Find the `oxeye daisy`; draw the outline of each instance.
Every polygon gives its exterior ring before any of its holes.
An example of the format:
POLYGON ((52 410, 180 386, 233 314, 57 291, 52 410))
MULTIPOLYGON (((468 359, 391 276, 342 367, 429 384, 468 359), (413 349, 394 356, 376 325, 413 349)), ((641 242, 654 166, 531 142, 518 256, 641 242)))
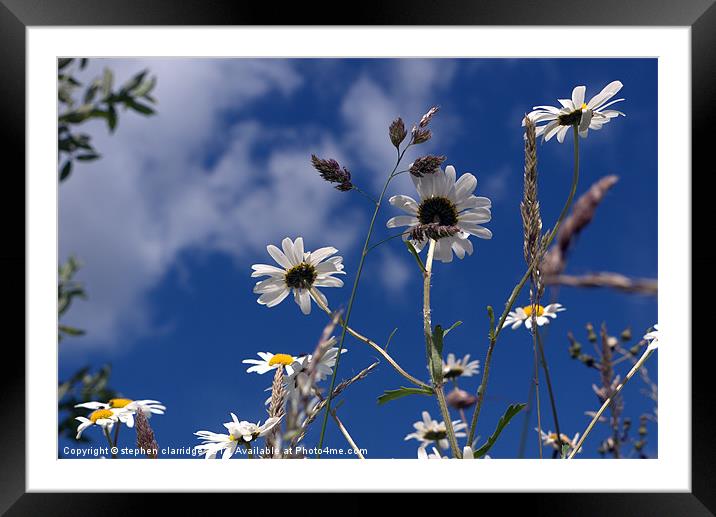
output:
MULTIPOLYGON (((503 326, 511 325, 512 330, 518 328, 524 323, 527 329, 531 329, 532 323, 533 305, 527 305, 529 306, 519 307, 514 311, 509 312, 506 318, 503 326)), ((559 302, 545 306, 539 305, 536 306, 536 322, 539 327, 549 323, 549 318, 553 319, 557 317, 556 313, 566 310, 559 302)))
POLYGON ((134 424, 134 416, 139 410, 143 413, 145 417, 150 418, 152 414, 158 414, 163 415, 167 407, 163 405, 159 401, 146 399, 140 400, 135 400, 124 398, 114 398, 105 403, 94 401, 75 405, 75 407, 93 409, 123 409, 124 411, 119 414, 119 420, 131 428, 134 424))
POLYGON ((120 416, 126 414, 126 410, 122 408, 108 409, 100 408, 95 410, 86 417, 79 416, 75 418, 80 424, 77 430, 76 439, 80 439, 81 436, 85 429, 94 425, 100 426, 103 430, 110 431, 115 423, 119 422, 120 416))
POLYGON ((462 359, 456 359, 455 354, 449 353, 447 357, 447 362, 443 361, 443 377, 446 379, 454 379, 461 376, 468 377, 479 374, 480 361, 476 360, 470 361, 470 354, 466 354, 462 359))
POLYGON ((231 412, 232 422, 224 423, 224 427, 229 431, 229 434, 214 433, 209 431, 198 431, 194 433, 203 443, 195 447, 196 450, 204 454, 206 459, 212 459, 216 457, 219 452, 222 452, 222 459, 229 459, 235 452, 239 444, 246 444, 268 433, 282 419, 274 417, 269 418, 263 425, 253 423, 246 421, 239 421, 235 414, 231 412))
POLYGON ((443 262, 452 262, 453 252, 461 259, 473 253, 473 245, 469 239, 470 235, 489 240, 492 236, 491 230, 479 225, 491 221, 491 203, 490 199, 473 195, 477 182, 475 176, 469 173, 462 174, 458 180, 454 166, 447 166, 444 171, 438 168, 431 172, 423 171, 420 176, 410 174, 420 198, 419 202, 409 196, 401 195, 392 196, 388 201, 394 206, 410 214, 391 218, 387 223, 388 228, 408 226, 408 230, 403 236, 403 240, 410 239, 416 250, 420 251, 430 239, 436 240, 435 258, 443 262))
MULTIPOLYGON (((431 418, 430 414, 426 411, 422 411, 422 420, 414 423, 415 432, 406 435, 404 440, 415 439, 425 446, 435 441, 441 448, 446 449, 449 447, 445 422, 443 421, 439 423, 431 418)), ((467 424, 459 420, 452 421, 456 439, 467 435, 462 430, 467 428, 467 424)))
POLYGON ((653 327, 654 330, 644 335, 643 338, 649 342, 647 350, 652 350, 658 348, 659 332, 657 323, 653 327))
MULTIPOLYGON (((333 347, 326 351, 316 363, 311 355, 305 356, 298 359, 291 366, 293 372, 288 375, 286 379, 286 389, 288 398, 294 400, 301 394, 307 394, 312 386, 309 377, 309 370, 313 369, 314 383, 320 382, 332 375, 338 353, 338 347, 333 347)), ((344 348, 340 353, 346 353, 348 350, 344 348)), ((335 338, 331 338, 333 343, 335 343, 335 338)))
MULTIPOLYGON (((557 438, 557 434, 551 431, 546 433, 540 430, 543 445, 553 447, 555 450, 560 451, 559 442, 557 438)), ((569 445, 570 449, 574 449, 579 440, 580 433, 576 433, 574 437, 570 440, 568 436, 561 432, 560 437, 562 444, 569 445)), ((578 453, 582 450, 580 446, 578 453)), ((535 431, 539 430, 536 427, 535 431)))
POLYGON ((293 374, 292 364, 296 362, 298 358, 288 354, 282 353, 274 354, 270 352, 258 352, 258 356, 262 359, 246 359, 242 361, 242 363, 254 365, 247 369, 247 373, 251 373, 264 374, 270 371, 280 368, 284 368, 285 372, 289 375, 293 374))
POLYGON ((536 124, 542 122, 547 122, 547 124, 536 127, 536 136, 542 135, 544 140, 549 141, 555 134, 559 143, 563 142, 570 127, 577 125, 580 137, 586 137, 589 129, 598 130, 612 119, 625 114, 619 111, 605 109, 608 107, 625 99, 621 98, 606 103, 619 92, 623 85, 620 81, 612 81, 601 92, 585 102, 586 86, 577 86, 573 90, 571 99, 559 99, 562 108, 551 106, 535 106, 527 116, 536 124))
POLYGON ((338 250, 332 247, 324 247, 312 252, 305 252, 303 238, 299 237, 293 242, 289 237, 282 240, 282 250, 273 245, 268 245, 267 250, 270 256, 278 263, 280 267, 263 264, 256 264, 252 265, 253 272, 251 276, 256 277, 268 276, 269 278, 257 282, 254 288, 254 293, 259 294, 258 303, 268 307, 272 307, 280 303, 293 291, 294 299, 304 314, 309 314, 311 309, 311 298, 318 297, 323 306, 328 306, 325 296, 315 288, 320 287, 343 287, 343 281, 332 276, 338 274, 344 274, 341 256, 332 257, 338 250))

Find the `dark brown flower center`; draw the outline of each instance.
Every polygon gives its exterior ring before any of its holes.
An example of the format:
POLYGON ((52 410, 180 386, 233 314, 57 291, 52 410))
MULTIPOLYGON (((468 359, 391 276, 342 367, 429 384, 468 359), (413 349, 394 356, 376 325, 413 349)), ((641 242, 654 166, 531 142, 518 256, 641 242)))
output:
POLYGON ((444 373, 444 378, 447 379, 451 379, 456 378, 462 375, 465 371, 463 367, 456 365, 451 365, 444 373))
POLYGON ((427 224, 436 223, 442 226, 455 226, 458 222, 458 212, 454 203, 448 199, 443 197, 436 196, 425 199, 420 205, 418 209, 418 219, 421 224, 427 224))
POLYGON ((579 109, 567 114, 559 115, 558 119, 561 126, 571 126, 579 124, 581 120, 582 113, 582 109, 579 109))
POLYGON ((428 431, 424 433, 424 439, 432 441, 446 439, 447 435, 445 431, 428 431))
POLYGON ((295 266, 286 272, 285 279, 286 285, 291 288, 308 289, 312 286, 318 275, 315 267, 307 263, 302 263, 296 266, 295 266))

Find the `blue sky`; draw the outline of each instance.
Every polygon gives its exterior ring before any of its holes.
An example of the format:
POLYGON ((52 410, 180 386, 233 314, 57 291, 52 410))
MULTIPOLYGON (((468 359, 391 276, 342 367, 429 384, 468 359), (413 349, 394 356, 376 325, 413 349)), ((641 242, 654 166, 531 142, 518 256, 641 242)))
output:
MULTIPOLYGON (((445 351, 485 360, 488 324, 485 306, 500 308, 524 271, 519 203, 522 195, 523 140, 520 119, 532 106, 570 97, 573 86, 586 84, 588 99, 613 79, 624 82, 622 110, 627 114, 581 141, 581 194, 600 177, 614 173, 620 178, 571 252, 566 272, 612 271, 635 277, 657 277, 657 62, 651 59, 303 60, 91 60, 87 78, 109 65, 121 79, 145 67, 157 76, 158 116, 147 118, 125 113, 114 136, 101 125, 87 125, 103 158, 91 164, 78 165, 71 178, 60 186, 60 259, 74 253, 85 265, 77 277, 87 285, 88 301, 77 301, 63 321, 87 330, 87 336, 62 340, 58 373, 62 380, 81 366, 113 363, 112 386, 128 397, 159 399, 168 406, 167 414, 151 419, 160 446, 195 446, 194 430, 221 430, 231 410, 247 421, 265 420, 263 402, 270 377, 246 373, 241 361, 263 351, 298 354, 312 351, 327 319, 316 308, 307 318, 290 299, 270 310, 256 303, 250 264, 270 262, 264 246, 302 235, 309 250, 328 245, 338 247, 346 265, 346 288, 323 290, 334 307, 346 305, 372 207, 359 194, 338 192, 320 180, 310 165, 310 153, 335 158, 350 169, 359 188, 376 193, 393 163, 394 150, 387 137, 387 124, 399 115, 412 124, 434 103, 442 108, 432 124, 433 140, 406 156, 408 162, 427 151, 446 155, 459 174, 470 171, 478 178, 477 194, 492 198, 492 241, 474 239, 474 255, 436 266, 433 284, 433 321, 447 326, 460 319, 464 324, 449 336, 445 351)), ((598 382, 597 373, 568 358, 566 333, 571 329, 586 346, 584 324, 606 322, 613 335, 630 325, 638 337, 657 320, 657 298, 609 291, 561 288, 557 299, 568 309, 549 325, 546 343, 562 430, 571 436, 589 423, 583 412, 599 406, 591 385, 598 382)), ((408 372, 427 378, 422 332, 420 275, 401 243, 395 239, 369 254, 351 321, 354 327, 380 343, 398 326, 390 352, 408 372)), ((413 396, 379 407, 374 401, 383 391, 405 384, 387 364, 381 364, 376 372, 346 391, 340 415, 360 447, 368 449, 368 457, 415 458, 417 441, 403 441, 424 408, 439 417, 434 400, 413 396)), ((532 366, 531 340, 526 330, 505 330, 498 343, 478 434, 486 439, 509 403, 526 402, 532 366)), ((539 146, 540 197, 545 226, 553 223, 569 191, 573 152, 570 138, 563 144, 551 141, 539 146)), ((348 338, 338 377, 345 378, 369 365, 376 355, 366 346, 348 338)), ((497 458, 516 457, 523 421, 520 415, 508 427, 490 454, 497 458)), ((625 389, 625 413, 634 419, 653 408, 637 381, 625 389)), ((399 212, 386 203, 380 214, 375 240, 391 235, 384 222, 399 212)), ((582 456, 596 457, 597 440, 607 436, 606 427, 593 433, 582 456)), ((393 183, 389 193, 416 194, 405 174, 393 183)), ((329 424, 327 446, 346 447, 343 437, 329 424)), ((651 425, 647 453, 657 454, 656 426, 651 425)), ((526 457, 536 456, 536 438, 529 436, 526 457)), ((543 423, 553 427, 543 390, 543 423)), ((480 378, 460 385, 474 392, 480 378)), ((125 432, 120 442, 132 446, 131 434, 125 432)), ((308 445, 316 442, 317 428, 307 436, 308 445)), ((656 379, 656 361, 651 358, 649 372, 656 379)), ((88 433, 100 444, 100 433, 88 433)))

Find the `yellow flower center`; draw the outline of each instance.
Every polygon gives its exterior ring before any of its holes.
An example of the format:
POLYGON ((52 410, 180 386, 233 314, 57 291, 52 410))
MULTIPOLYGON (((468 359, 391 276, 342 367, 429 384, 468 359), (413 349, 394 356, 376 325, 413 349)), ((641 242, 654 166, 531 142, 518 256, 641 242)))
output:
MULTIPOLYGON (((531 305, 523 307, 523 310, 528 318, 532 316, 533 305, 531 305)), ((537 310, 536 315, 539 317, 543 315, 545 310, 543 306, 537 304, 536 309, 537 310)))
POLYGON ((287 366, 291 365, 294 361, 293 357, 287 354, 275 354, 269 361, 269 366, 282 365, 287 366))
POLYGON ((582 106, 581 104, 580 110, 582 110, 583 111, 588 109, 588 107, 586 103, 582 103, 582 106))
POLYGON ((108 403, 110 407, 115 408, 123 408, 132 402, 134 402, 130 399, 122 398, 113 398, 115 399, 110 399, 108 403))
POLYGON ((107 409, 99 409, 92 412, 89 416, 89 418, 92 423, 96 423, 100 419, 108 419, 113 417, 114 413, 107 409))

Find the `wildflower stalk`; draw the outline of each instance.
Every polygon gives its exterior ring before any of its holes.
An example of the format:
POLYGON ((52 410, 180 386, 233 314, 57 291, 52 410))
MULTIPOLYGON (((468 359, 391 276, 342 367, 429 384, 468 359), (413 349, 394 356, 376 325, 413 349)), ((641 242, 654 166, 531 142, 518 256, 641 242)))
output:
MULTIPOLYGON (((109 430, 108 430, 106 426, 103 426, 103 431, 109 445, 110 451, 114 450, 114 445, 110 436, 109 430)), ((115 452, 111 452, 111 455, 113 459, 114 459, 118 458, 115 452)), ((116 425, 120 425, 118 421, 116 425)))
MULTIPOLYGON (((372 340, 350 327, 347 327, 347 332, 357 339, 367 344, 376 351, 402 376, 407 380, 419 387, 425 388, 429 388, 431 387, 408 373, 388 354, 386 350, 372 340)), ((319 297, 315 296, 316 302, 319 307, 331 317, 333 314, 330 308, 321 302, 319 297)), ((343 319, 339 317, 338 322, 343 326, 345 323, 343 319)))
POLYGON ((629 381, 642 366, 654 351, 654 348, 648 348, 634 365, 625 378, 623 382, 618 385, 611 396, 606 399, 600 408, 596 413, 577 443, 574 448, 570 453, 567 459, 572 459, 580 449, 583 443, 601 416, 619 394, 628 381, 629 381))
POLYGON ((115 447, 117 446, 118 442, 118 437, 121 425, 118 425, 116 426, 115 427, 113 443, 115 447))
POLYGON ((535 388, 537 419, 538 432, 537 433, 539 456, 540 460, 543 458, 542 443, 541 435, 542 437, 541 412, 539 390, 539 377, 538 360, 537 351, 536 336, 533 332, 534 367, 533 374, 534 376, 533 381, 535 388))
MULTIPOLYGON (((272 383, 271 397, 268 412, 269 417, 282 418, 285 414, 286 390, 284 387, 284 375, 283 368, 277 368, 272 383)), ((280 448, 280 440, 279 442, 281 424, 279 423, 265 437, 267 451, 266 458, 280 458, 282 455, 280 448)))
POLYGON ((560 452, 564 446, 563 445, 560 429, 557 413, 555 399, 545 353, 541 336, 539 333, 538 329, 535 329, 537 343, 541 357, 542 366, 545 373, 545 378, 547 385, 553 417, 557 437, 557 441, 560 452))
POLYGON ((425 267, 423 287, 424 292, 423 297, 423 316, 424 330, 428 360, 428 364, 433 384, 434 391, 436 396, 445 425, 447 435, 451 450, 454 458, 460 458, 461 454, 457 442, 446 400, 443 387, 444 383, 442 376, 442 361, 440 356, 434 352, 435 343, 433 341, 431 318, 430 297, 430 288, 435 247, 436 241, 430 238, 425 267))
POLYGON ((357 445, 342 422, 337 415, 335 410, 331 408, 331 414, 339 429, 347 441, 353 449, 357 457, 362 460, 366 460, 361 451, 357 445))
POLYGON ((406 151, 410 148, 411 144, 407 144, 402 153, 396 146, 397 152, 397 160, 392 170, 388 176, 378 199, 370 222, 356 273, 343 324, 338 347, 338 352, 332 377, 324 415, 317 450, 318 448, 317 458, 320 457, 320 450, 323 444, 328 417, 330 410, 330 405, 336 380, 345 338, 362 271, 376 220, 384 197, 388 187, 393 178, 406 151))
MULTIPOLYGON (((504 310, 495 329, 490 334, 490 341, 487 352, 482 380, 477 392, 477 401, 468 436, 468 444, 474 440, 479 415, 483 402, 489 376, 491 361, 496 342, 504 326, 504 322, 516 299, 535 268, 540 265, 534 259, 525 273, 513 290, 505 305, 504 310)), ((543 245, 545 249, 551 244, 571 205, 577 188, 579 177, 579 139, 578 128, 576 124, 573 128, 574 140, 574 163, 572 183, 568 197, 554 227, 547 235, 543 245)))
MULTIPOLYGON (((310 410, 307 416, 298 428, 297 432, 293 434, 290 444, 290 448, 295 448, 297 443, 301 441, 305 435, 310 425, 314 422, 318 415, 325 407, 328 399, 324 398, 319 401, 314 408, 310 410)), ((370 373, 378 366, 379 362, 374 362, 353 377, 340 383, 333 392, 333 397, 337 396, 354 383, 365 378, 370 373)))

